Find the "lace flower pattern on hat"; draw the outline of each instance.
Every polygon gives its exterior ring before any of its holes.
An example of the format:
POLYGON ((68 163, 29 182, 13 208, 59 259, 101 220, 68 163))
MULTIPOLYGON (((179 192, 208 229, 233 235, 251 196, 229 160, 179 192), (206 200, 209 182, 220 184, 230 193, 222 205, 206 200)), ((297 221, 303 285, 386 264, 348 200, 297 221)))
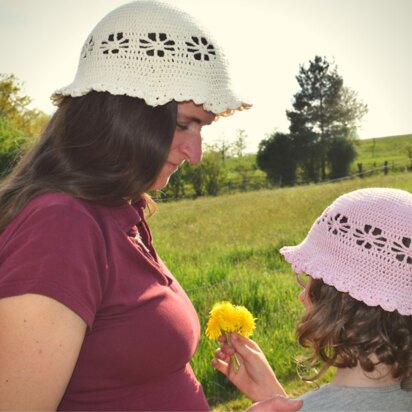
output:
MULTIPOLYGON (((381 229, 369 224, 365 224, 361 226, 350 223, 350 219, 340 213, 332 215, 325 214, 324 219, 327 225, 327 230, 334 235, 343 235, 355 244, 363 249, 372 250, 379 252, 385 251, 386 257, 396 260, 412 266, 412 243, 410 238, 403 236, 401 240, 393 239, 388 239, 383 234, 381 229)), ((324 223, 321 219, 318 223, 324 223)))
POLYGON ((124 36, 123 32, 119 32, 117 33, 111 33, 107 38, 107 40, 102 41, 101 44, 100 48, 102 49, 103 54, 117 54, 121 51, 129 48, 129 39, 124 36))
POLYGON ((83 47, 81 54, 83 58, 85 58, 93 51, 95 44, 93 37, 94 36, 90 36, 86 41, 83 47))
POLYGON ((371 249, 374 245, 380 250, 385 246, 387 239, 381 235, 383 231, 379 228, 367 224, 360 228, 356 228, 353 234, 354 237, 357 238, 356 243, 361 246, 367 249, 371 249))
POLYGON ((193 36, 191 42, 186 42, 188 52, 193 54, 194 59, 208 61, 217 56, 213 44, 209 44, 208 40, 204 37, 201 38, 193 36))
POLYGON ((140 49, 144 49, 147 55, 152 57, 155 56, 160 57, 164 57, 166 53, 171 53, 169 54, 174 55, 175 49, 175 41, 169 38, 167 34, 163 33, 154 33, 152 32, 143 37, 139 39, 139 45, 140 49))
POLYGON ((390 251, 392 251, 396 254, 396 258, 401 262, 408 263, 406 264, 412 265, 412 254, 411 239, 407 237, 403 237, 401 241, 399 243, 394 241, 390 251))
POLYGON ((339 233, 337 232, 347 233, 350 228, 351 227, 347 224, 348 220, 346 216, 343 216, 339 213, 334 216, 329 216, 327 219, 328 231, 330 231, 335 235, 339 233))

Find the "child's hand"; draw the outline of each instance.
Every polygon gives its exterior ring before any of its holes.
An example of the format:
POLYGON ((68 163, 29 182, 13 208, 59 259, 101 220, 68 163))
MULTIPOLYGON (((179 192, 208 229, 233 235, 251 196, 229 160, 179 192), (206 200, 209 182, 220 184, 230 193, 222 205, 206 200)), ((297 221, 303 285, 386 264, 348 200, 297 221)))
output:
POLYGON ((286 393, 278 381, 264 354, 255 342, 235 333, 231 333, 231 339, 233 347, 229 346, 224 337, 219 339, 222 344, 220 348, 215 353, 216 358, 212 360, 212 366, 227 376, 232 383, 237 386, 239 390, 254 401, 259 401, 267 399, 277 395, 286 396, 286 393), (236 352, 240 362, 240 368, 237 373, 230 369, 230 356, 236 352))

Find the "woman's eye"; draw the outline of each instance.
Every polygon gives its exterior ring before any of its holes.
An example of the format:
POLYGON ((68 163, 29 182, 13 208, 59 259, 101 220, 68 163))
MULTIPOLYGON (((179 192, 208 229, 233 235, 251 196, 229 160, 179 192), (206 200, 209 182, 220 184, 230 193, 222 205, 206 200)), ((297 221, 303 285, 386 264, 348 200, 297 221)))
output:
POLYGON ((188 129, 188 125, 177 123, 176 126, 177 129, 182 130, 186 130, 188 129))

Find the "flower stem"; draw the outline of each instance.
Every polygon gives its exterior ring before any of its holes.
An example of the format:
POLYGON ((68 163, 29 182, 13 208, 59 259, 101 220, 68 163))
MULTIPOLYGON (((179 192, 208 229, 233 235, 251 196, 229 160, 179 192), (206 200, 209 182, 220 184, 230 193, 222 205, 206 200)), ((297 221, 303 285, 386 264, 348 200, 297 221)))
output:
MULTIPOLYGON (((234 353, 231 357, 231 368, 235 374, 237 373, 240 367, 240 362, 237 356, 236 357, 236 353, 234 353)), ((223 332, 229 345, 229 346, 233 347, 231 340, 230 333, 225 331, 226 332, 223 332)))

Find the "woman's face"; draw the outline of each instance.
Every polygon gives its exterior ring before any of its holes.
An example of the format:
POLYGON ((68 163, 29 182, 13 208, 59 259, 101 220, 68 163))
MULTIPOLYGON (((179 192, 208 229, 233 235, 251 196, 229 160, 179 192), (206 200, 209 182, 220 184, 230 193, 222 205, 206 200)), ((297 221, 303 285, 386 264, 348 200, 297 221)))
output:
POLYGON ((201 131, 202 127, 211 124, 215 117, 213 113, 204 110, 201 105, 197 105, 191 102, 178 103, 177 116, 177 124, 172 143, 168 155, 167 159, 156 180, 150 190, 159 190, 166 186, 170 177, 185 160, 192 164, 196 164, 200 162, 202 158, 202 146, 201 131))

